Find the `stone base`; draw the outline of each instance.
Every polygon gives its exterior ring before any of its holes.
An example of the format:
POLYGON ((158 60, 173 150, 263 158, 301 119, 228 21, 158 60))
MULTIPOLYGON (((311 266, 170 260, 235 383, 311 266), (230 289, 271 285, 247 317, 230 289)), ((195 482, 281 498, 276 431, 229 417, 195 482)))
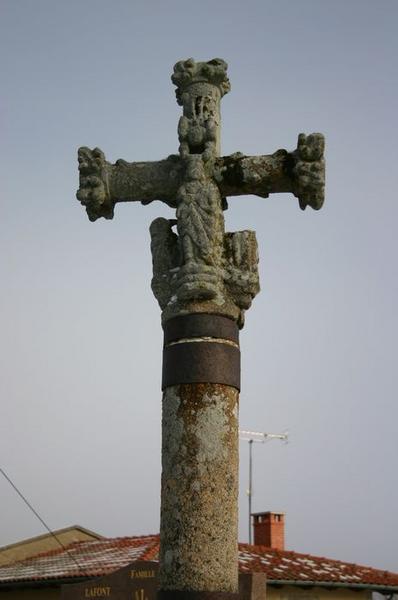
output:
POLYGON ((240 595, 237 593, 209 591, 201 591, 163 590, 159 590, 157 594, 157 600, 240 600, 240 595))
POLYGON ((239 573, 239 596, 240 600, 266 600, 266 573, 239 573))
POLYGON ((239 593, 208 591, 204 591, 158 590, 157 595, 157 600, 266 600, 266 577, 265 573, 239 573, 239 593))

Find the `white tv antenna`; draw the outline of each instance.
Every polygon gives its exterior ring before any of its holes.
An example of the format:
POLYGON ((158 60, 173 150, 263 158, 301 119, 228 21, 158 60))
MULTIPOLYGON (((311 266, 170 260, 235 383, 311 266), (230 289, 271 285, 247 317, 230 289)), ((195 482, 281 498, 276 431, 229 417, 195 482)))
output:
POLYGON ((253 477, 253 458, 252 453, 253 443, 264 443, 268 441, 277 439, 287 443, 288 441, 288 432, 280 433, 275 433, 259 432, 244 430, 239 430, 239 436, 240 440, 249 442, 249 485, 247 490, 248 500, 248 522, 249 544, 253 543, 252 542, 251 518, 252 508, 253 485, 252 483, 253 477))

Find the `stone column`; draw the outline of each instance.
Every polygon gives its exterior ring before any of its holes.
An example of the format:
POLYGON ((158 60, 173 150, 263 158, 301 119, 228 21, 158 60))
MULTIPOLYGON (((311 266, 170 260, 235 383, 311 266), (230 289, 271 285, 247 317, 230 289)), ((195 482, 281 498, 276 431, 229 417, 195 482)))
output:
POLYGON ((173 385, 165 389, 163 397, 162 442, 162 463, 160 584, 161 590, 176 590, 238 592, 237 544, 238 446, 238 390, 230 386, 211 383, 173 385))
POLYGON ((161 590, 175 590, 238 593, 237 553, 238 493, 238 418, 240 358, 238 340, 238 328, 234 321, 222 316, 206 314, 193 314, 174 318, 164 324, 165 339, 163 374, 162 463, 160 582, 161 590), (187 383, 175 384, 179 381, 191 381, 187 383))

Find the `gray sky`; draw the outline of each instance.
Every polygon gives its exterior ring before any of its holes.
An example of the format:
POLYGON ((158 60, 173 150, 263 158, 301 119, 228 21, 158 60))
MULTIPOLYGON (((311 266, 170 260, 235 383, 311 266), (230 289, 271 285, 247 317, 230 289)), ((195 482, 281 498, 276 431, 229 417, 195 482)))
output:
MULTIPOLYGON (((323 131, 327 141, 327 198, 322 212, 300 211, 293 195, 232 198, 226 216, 227 230, 256 229, 259 243, 262 291, 248 313, 242 337, 243 378, 240 418, 242 428, 270 431, 290 430, 291 441, 286 447, 276 442, 255 446, 254 510, 287 511, 287 548, 398 571, 397 402, 397 149, 397 1, 390 0, 250 0, 154 1, 0 0, 1 122, 1 339, 1 378, 0 463, 53 529, 77 523, 109 536, 155 533, 159 529, 161 313, 150 291, 151 265, 148 228, 153 217, 173 215, 171 210, 157 202, 149 206, 117 205, 114 221, 90 223, 75 198, 78 179, 76 152, 79 145, 102 147, 108 160, 157 160, 177 151, 177 122, 180 114, 170 77, 174 63, 183 58, 228 60, 232 91, 223 100, 222 153, 269 154, 279 148, 295 149, 298 132, 323 131)), ((1 507, 0 546, 44 531, 4 479, 0 481, 1 507)), ((241 443, 240 540, 247 540, 247 443, 241 443)))

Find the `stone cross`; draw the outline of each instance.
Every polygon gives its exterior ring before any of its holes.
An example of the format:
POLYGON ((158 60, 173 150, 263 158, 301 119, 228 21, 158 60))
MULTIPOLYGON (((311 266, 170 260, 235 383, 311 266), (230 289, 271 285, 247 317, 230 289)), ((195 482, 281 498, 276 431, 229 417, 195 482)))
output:
POLYGON ((245 312, 259 290, 257 242, 254 231, 225 232, 223 212, 227 207, 227 196, 254 194, 266 198, 272 193, 289 192, 297 197, 301 208, 321 208, 324 197, 324 139, 321 134, 299 135, 297 148, 292 153, 281 149, 270 155, 246 156, 240 153, 220 157, 220 100, 230 89, 226 64, 221 58, 202 63, 189 59, 175 64, 172 80, 176 87, 177 101, 183 112, 178 125, 179 153, 160 161, 130 163, 120 159, 114 165, 107 162, 101 149, 79 148, 80 187, 76 196, 85 207, 90 220, 113 217, 115 204, 119 202, 139 201, 144 205, 159 199, 177 211, 175 219, 156 218, 150 227, 153 268, 152 289, 161 309, 164 334, 163 374, 162 459, 159 595, 162 600, 178 598, 190 600, 236 598, 238 590, 237 543, 238 453, 238 404, 240 385, 239 329, 243 328, 245 312))

